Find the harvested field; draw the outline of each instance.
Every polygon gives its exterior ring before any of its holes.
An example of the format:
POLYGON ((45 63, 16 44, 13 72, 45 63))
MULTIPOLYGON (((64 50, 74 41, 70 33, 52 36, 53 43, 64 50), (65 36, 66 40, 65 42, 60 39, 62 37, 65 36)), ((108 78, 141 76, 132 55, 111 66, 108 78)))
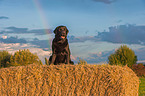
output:
POLYGON ((34 65, 33 63, 33 65, 14 67, 0 69, 0 92, 1 96, 55 96, 106 96, 138 96, 139 83, 139 79, 133 71, 129 68, 125 66, 125 67, 116 66, 104 65, 52 65, 48 65, 50 66, 42 65, 34 65))

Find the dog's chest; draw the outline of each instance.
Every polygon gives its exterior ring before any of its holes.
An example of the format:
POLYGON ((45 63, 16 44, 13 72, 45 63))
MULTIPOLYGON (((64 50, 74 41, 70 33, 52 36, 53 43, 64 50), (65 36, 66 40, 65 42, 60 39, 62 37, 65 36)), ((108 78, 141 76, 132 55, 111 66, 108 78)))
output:
POLYGON ((54 42, 54 46, 56 53, 61 53, 65 54, 66 50, 67 50, 68 44, 67 39, 64 43, 54 42))

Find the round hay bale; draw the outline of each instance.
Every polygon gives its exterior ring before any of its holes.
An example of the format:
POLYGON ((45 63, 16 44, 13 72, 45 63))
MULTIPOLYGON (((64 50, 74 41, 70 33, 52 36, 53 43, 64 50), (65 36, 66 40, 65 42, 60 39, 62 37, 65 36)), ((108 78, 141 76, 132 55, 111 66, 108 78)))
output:
POLYGON ((5 68, 0 69, 0 94, 3 96, 8 96, 6 95, 13 96, 17 96, 15 95, 22 96, 28 96, 32 95, 32 96, 36 95, 45 96, 75 96, 127 96, 138 96, 139 83, 139 79, 133 71, 129 68, 127 66, 123 67, 118 66, 102 65, 47 65, 49 66, 43 65, 39 65, 31 64, 33 65, 15 67, 5 68))

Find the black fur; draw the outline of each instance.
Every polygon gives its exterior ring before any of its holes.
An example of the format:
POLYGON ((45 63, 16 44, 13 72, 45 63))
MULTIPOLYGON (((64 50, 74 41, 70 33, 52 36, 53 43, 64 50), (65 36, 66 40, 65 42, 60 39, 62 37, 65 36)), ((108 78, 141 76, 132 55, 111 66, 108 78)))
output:
POLYGON ((55 37, 52 42, 52 56, 50 56, 49 60, 50 64, 58 65, 62 63, 65 64, 74 64, 72 60, 71 62, 70 55, 70 51, 68 42, 67 37, 68 32, 69 32, 67 28, 65 27, 67 26, 59 26, 54 30, 55 36, 55 37))

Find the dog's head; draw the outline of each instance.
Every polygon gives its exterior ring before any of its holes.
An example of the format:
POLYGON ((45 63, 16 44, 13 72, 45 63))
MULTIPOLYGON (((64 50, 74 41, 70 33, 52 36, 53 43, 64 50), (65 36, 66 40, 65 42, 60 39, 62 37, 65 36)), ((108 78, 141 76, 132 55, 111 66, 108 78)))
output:
POLYGON ((69 32, 66 26, 60 26, 56 27, 56 29, 54 31, 56 39, 57 38, 62 39, 66 39, 67 37, 68 32, 69 32))

